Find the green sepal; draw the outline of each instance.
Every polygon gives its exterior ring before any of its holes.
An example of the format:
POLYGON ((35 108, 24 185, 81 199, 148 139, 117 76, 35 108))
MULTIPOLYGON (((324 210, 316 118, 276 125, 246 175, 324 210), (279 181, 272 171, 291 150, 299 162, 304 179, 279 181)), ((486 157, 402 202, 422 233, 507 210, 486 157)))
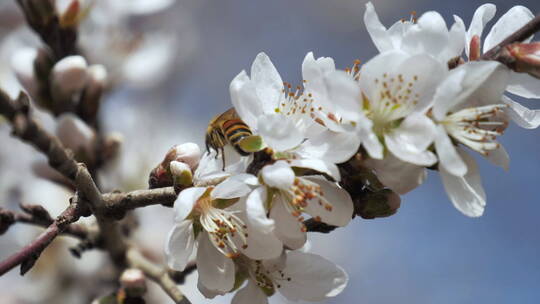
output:
POLYGON ((246 280, 248 277, 247 273, 244 271, 237 271, 235 274, 235 280, 233 288, 231 291, 233 291, 239 289, 246 280))
POLYGON ((198 236, 199 233, 203 231, 203 228, 201 224, 197 222, 194 222, 193 225, 194 239, 196 240, 198 236))
POLYGON ((238 198, 234 198, 232 199, 217 199, 213 200, 213 206, 216 208, 220 209, 224 209, 231 206, 236 203, 239 199, 238 198))

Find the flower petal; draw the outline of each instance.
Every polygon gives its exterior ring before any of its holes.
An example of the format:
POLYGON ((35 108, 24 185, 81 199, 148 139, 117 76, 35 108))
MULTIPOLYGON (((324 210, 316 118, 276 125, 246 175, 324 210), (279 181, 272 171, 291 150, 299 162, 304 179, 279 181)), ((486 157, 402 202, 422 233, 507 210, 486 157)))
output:
POLYGON ((167 258, 167 263, 170 268, 178 271, 182 271, 184 270, 193 251, 195 241, 194 240, 193 223, 189 220, 185 220, 176 224, 168 234, 165 249, 165 254, 167 258))
POLYGON ((388 153, 383 160, 370 159, 366 160, 365 164, 366 166, 375 170, 377 177, 383 184, 399 194, 405 194, 414 189, 423 183, 427 176, 426 170, 424 166, 419 166, 402 161, 394 156, 392 153, 388 153))
POLYGON ((534 18, 534 14, 527 8, 523 6, 518 6, 513 7, 507 12, 495 23, 490 32, 486 37, 484 43, 484 52, 488 51, 509 36, 515 32, 529 21, 534 18))
MULTIPOLYGON (((347 122, 350 121, 356 122, 364 117, 361 106, 359 101, 361 96, 358 84, 350 75, 343 71, 338 70, 328 73, 324 80, 327 87, 328 94, 326 103, 323 106, 323 111, 325 107, 342 119, 347 122)), ((315 102, 319 103, 318 96, 314 95, 315 102)))
POLYGON ((302 178, 315 183, 319 185, 324 195, 324 199, 331 205, 331 209, 325 204, 319 203, 320 199, 319 198, 315 198, 309 201, 307 207, 305 208, 306 212, 315 218, 320 218, 321 221, 327 224, 342 227, 346 226, 351 221, 354 209, 352 200, 348 192, 338 186, 334 183, 329 182, 323 176, 307 176, 302 178))
POLYGON ((265 233, 270 233, 275 229, 274 220, 267 218, 267 212, 265 206, 267 205, 268 193, 265 186, 261 186, 251 192, 247 199, 246 204, 246 208, 247 220, 257 229, 262 231, 265 233))
POLYGON ((284 279, 279 290, 287 299, 295 301, 299 300, 314 301, 321 301, 327 298, 336 296, 343 291, 348 282, 348 276, 342 268, 318 255, 293 251, 288 253, 284 271, 285 276, 290 277, 291 281, 284 279))
POLYGON ((256 130, 258 117, 263 114, 261 103, 262 103, 257 94, 255 86, 245 71, 241 71, 231 82, 229 88, 232 103, 237 113, 244 123, 245 123, 254 131, 256 130))
POLYGON ((380 53, 394 49, 390 36, 387 32, 386 28, 380 21, 372 3, 368 2, 366 5, 366 10, 364 14, 364 22, 367 30, 373 42, 380 53))
POLYGON ((379 86, 377 84, 380 79, 382 79, 383 75, 389 71, 389 67, 398 67, 410 56, 401 51, 389 51, 380 54, 374 57, 361 67, 361 76, 359 82, 361 91, 370 101, 377 100, 380 94, 379 86))
POLYGON ((290 167, 295 167, 311 169, 328 175, 337 181, 340 181, 340 175, 338 167, 333 163, 318 159, 294 159, 289 161, 290 167))
POLYGON ((448 42, 447 46, 443 50, 443 52, 439 55, 438 59, 443 62, 447 62, 450 60, 459 56, 460 57, 465 47, 466 42, 464 38, 465 34, 465 25, 462 19, 455 15, 454 16, 454 23, 450 29, 448 33, 448 42))
POLYGON ((306 233, 302 230, 303 226, 298 220, 297 217, 295 217, 289 212, 285 206, 286 202, 283 200, 282 196, 278 194, 274 199, 274 203, 270 212, 270 217, 275 221, 276 225, 275 234, 284 244, 284 245, 293 250, 301 248, 305 243, 307 239, 306 233))
POLYGON ((308 52, 305 57, 302 64, 302 77, 306 82, 305 86, 311 88, 313 83, 319 82, 325 74, 331 72, 335 70, 335 64, 333 59, 329 57, 320 57, 315 60, 313 52, 308 52))
POLYGON ((509 82, 507 89, 507 91, 511 93, 522 97, 529 98, 536 98, 536 99, 540 98, 540 87, 538 84, 539 80, 527 74, 521 73, 517 73, 511 72, 509 82))
POLYGON ((174 203, 174 209, 175 219, 174 217, 175 222, 180 222, 184 220, 191 212, 198 199, 206 192, 206 188, 202 187, 192 187, 181 191, 174 203))
POLYGON ((229 199, 241 197, 245 196, 251 192, 251 187, 241 180, 242 179, 237 178, 233 175, 217 185, 212 191, 211 196, 215 199, 229 199))
POLYGON ((471 183, 471 179, 475 179, 480 180, 480 176, 477 171, 476 164, 470 163, 466 160, 469 169, 467 174, 463 177, 455 176, 449 173, 443 168, 440 171, 440 172, 444 187, 448 196, 456 208, 464 214, 471 217, 479 217, 484 213, 484 209, 486 205, 486 198, 484 193, 483 195, 483 189, 476 188, 477 186, 482 187, 480 183, 471 183))
POLYGON ((468 171, 466 175, 462 177, 455 176, 447 172, 444 167, 440 168, 440 174, 447 193, 454 206, 461 212, 466 215, 472 217, 478 217, 483 214, 486 203, 485 199, 486 199, 485 193, 482 187, 479 172, 475 160, 462 149, 458 149, 458 152, 468 167, 468 171))
POLYGON ((474 36, 482 37, 482 35, 485 25, 495 16, 496 10, 496 5, 489 3, 482 5, 476 10, 474 14, 469 28, 466 34, 466 46, 465 50, 467 57, 469 57, 470 51, 470 42, 474 36))
POLYGON ((246 226, 245 230, 249 233, 246 238, 247 242, 247 247, 241 249, 242 253, 250 258, 256 260, 263 260, 275 258, 279 256, 283 250, 283 244, 280 240, 274 233, 274 222, 271 218, 266 221, 271 222, 271 230, 268 225, 261 227, 260 222, 253 223, 244 212, 237 215, 245 224, 246 226))
POLYGON ((481 106, 490 104, 499 103, 502 94, 506 88, 509 75, 508 69, 499 63, 492 61, 483 61, 479 62, 469 62, 462 65, 450 72, 449 76, 441 83, 434 97, 433 113, 437 120, 442 120, 449 111, 455 111, 464 108, 481 106))
POLYGON ((383 157, 384 148, 378 138, 373 131, 369 128, 370 129, 364 128, 359 129, 359 136, 361 139, 362 145, 368 153, 370 157, 377 159, 382 159, 383 157))
POLYGON ((394 70, 399 72, 405 80, 415 80, 411 89, 416 94, 418 94, 418 102, 415 108, 414 112, 423 114, 430 106, 437 87, 447 74, 448 72, 446 64, 444 64, 425 54, 420 54, 409 57, 405 60, 394 70))
POLYGON ((199 246, 197 252, 197 268, 199 275, 200 282, 207 288, 219 292, 228 292, 234 287, 235 275, 235 267, 232 259, 226 257, 216 249, 210 241, 207 232, 201 232, 198 241, 199 246))
POLYGON ((508 154, 505 148, 501 145, 497 149, 489 151, 488 155, 486 157, 491 163, 502 168, 506 171, 510 170, 509 169, 509 165, 510 159, 508 154))
POLYGON ((246 286, 237 291, 230 304, 268 304, 268 298, 264 293, 252 280, 248 279, 248 282, 246 286))
POLYGON ((462 86, 461 84, 465 76, 467 71, 464 69, 459 69, 459 68, 450 72, 447 78, 441 82, 437 89, 433 98, 433 115, 438 121, 442 121, 446 116, 450 109, 460 100, 456 98, 462 91, 462 86))
POLYGON ((286 161, 281 160, 271 165, 266 166, 261 170, 261 174, 264 182, 268 186, 280 189, 286 190, 290 188, 294 182, 295 174, 294 172, 286 161))
POLYGON ((199 275, 197 283, 197 287, 200 293, 205 297, 209 299, 212 299, 219 295, 223 295, 227 293, 228 292, 223 292, 212 290, 206 287, 201 281, 201 279, 199 275))
POLYGON ((341 163, 350 159, 358 150, 360 143, 360 139, 354 132, 342 132, 340 133, 327 130, 309 139, 302 143, 297 153, 304 158, 320 159, 328 162, 337 163, 341 163))
POLYGON ((508 105, 505 111, 512 120, 522 128, 530 129, 534 129, 540 126, 540 110, 531 110, 503 95, 503 102, 508 105))
POLYGON ((426 150, 429 145, 435 140, 435 126, 432 120, 423 115, 410 115, 403 121, 399 127, 388 134, 385 134, 385 142, 389 150, 397 157, 404 161, 419 165, 429 166, 434 164, 437 160, 436 156, 431 152, 426 150))
POLYGON ((279 103, 281 96, 283 93, 283 82, 277 70, 267 55, 261 52, 256 57, 251 67, 251 79, 256 89, 257 94, 262 103, 259 107, 262 107, 264 113, 272 113, 279 103))
POLYGON ((257 126, 258 131, 267 145, 276 151, 282 152, 297 147, 304 139, 303 135, 296 127, 293 121, 283 114, 265 114, 259 118, 257 126))
POLYGON ((435 140, 435 146, 439 160, 439 164, 445 168, 448 172, 456 176, 463 176, 467 173, 467 168, 465 164, 457 152, 446 131, 443 126, 439 125, 436 130, 437 132, 435 140))
POLYGON ((402 49, 411 54, 418 54, 425 53, 435 58, 439 59, 441 54, 448 45, 449 35, 447 27, 443 17, 438 13, 434 11, 430 11, 423 14, 404 36, 402 43, 402 49))

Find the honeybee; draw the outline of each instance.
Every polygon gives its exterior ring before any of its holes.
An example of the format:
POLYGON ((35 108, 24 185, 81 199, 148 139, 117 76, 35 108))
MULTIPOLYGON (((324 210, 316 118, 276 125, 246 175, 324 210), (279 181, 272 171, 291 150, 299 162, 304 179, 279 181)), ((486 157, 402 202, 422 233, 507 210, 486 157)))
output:
POLYGON ((205 143, 207 151, 210 152, 211 149, 223 155, 224 148, 227 144, 231 144, 234 149, 242 156, 246 156, 254 152, 261 150, 262 146, 261 140, 259 136, 254 136, 249 128, 239 117, 234 108, 232 108, 213 118, 210 122, 207 129, 205 143))

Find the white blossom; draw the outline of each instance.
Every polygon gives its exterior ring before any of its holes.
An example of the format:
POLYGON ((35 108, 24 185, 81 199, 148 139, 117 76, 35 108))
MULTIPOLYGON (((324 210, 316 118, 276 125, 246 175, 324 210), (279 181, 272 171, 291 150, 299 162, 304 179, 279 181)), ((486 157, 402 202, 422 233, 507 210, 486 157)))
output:
POLYGON ((372 132, 382 142, 374 141, 372 145, 364 145, 370 156, 378 159, 382 158, 383 143, 391 154, 403 161, 418 165, 429 166, 437 161, 436 156, 427 149, 435 137, 435 126, 429 118, 425 115, 437 86, 447 72, 445 67, 439 62, 424 54, 415 55, 411 56, 400 51, 389 51, 376 56, 362 67, 359 83, 362 93, 362 103, 367 115, 373 122, 372 132))
POLYGON ((485 196, 475 162, 463 149, 455 147, 453 141, 463 145, 486 156, 492 162, 506 169, 508 168, 509 158, 503 147, 496 141, 496 137, 501 135, 508 124, 503 111, 506 105, 502 103, 502 95, 507 85, 509 73, 502 65, 496 62, 469 62, 452 71, 447 79, 440 85, 434 98, 433 115, 438 124, 435 146, 439 159, 439 167, 443 183, 451 200, 458 210, 469 216, 481 216, 485 205, 485 196))
POLYGON ((263 261, 248 259, 242 256, 237 262, 247 273, 247 284, 236 293, 231 304, 263 304, 268 303, 267 297, 277 291, 290 301, 320 301, 337 295, 343 291, 348 281, 348 276, 342 268, 318 255, 296 251, 291 251, 276 259, 263 261))
POLYGON ((297 176, 292 168, 292 164, 284 160, 280 160, 275 163, 264 167, 261 172, 262 185, 253 191, 247 199, 248 217, 251 222, 262 227, 268 226, 267 222, 275 222, 273 229, 278 238, 288 247, 294 249, 302 248, 306 241, 306 229, 302 222, 304 213, 311 215, 314 219, 331 225, 340 226, 346 226, 352 218, 353 210, 353 203, 348 193, 333 183, 320 176, 297 176), (265 217, 253 217, 252 214, 266 214, 268 208, 270 220, 265 217), (257 212, 248 212, 252 210, 257 212))
MULTIPOLYGON (((352 138, 351 134, 346 132, 336 132, 322 128, 312 117, 311 113, 318 110, 313 107, 314 102, 311 97, 297 93, 287 94, 279 74, 266 54, 262 53, 256 57, 251 68, 251 78, 243 71, 232 80, 230 88, 232 102, 241 119, 250 127, 254 134, 260 135, 267 146, 273 150, 275 159, 291 159, 291 166, 313 169, 339 179, 339 173, 335 164, 348 160, 358 149, 359 141, 352 138)), ((340 100, 357 100, 360 92, 352 80, 346 77, 339 80, 350 82, 347 87, 339 92, 349 95, 341 98, 337 97, 340 84, 335 83, 334 100, 337 104, 340 100)), ((319 75, 329 81, 333 78, 325 75, 319 75)), ((310 80, 316 81, 318 77, 314 77, 310 80)))
MULTIPOLYGON (((514 6, 498 19, 484 39, 483 47, 481 47, 481 40, 486 24, 495 16, 496 10, 496 6, 492 4, 484 4, 477 9, 473 17, 465 38, 466 48, 466 52, 470 60, 476 59, 483 52, 487 52, 501 42, 510 35, 534 18, 534 14, 527 8, 523 6, 514 6)), ((510 72, 511 75, 509 79, 506 91, 515 95, 527 98, 540 98, 540 91, 537 79, 525 73, 510 72)), ((509 115, 519 126, 530 129, 536 128, 540 125, 540 121, 537 117, 540 110, 531 110, 515 102, 506 96, 503 101, 508 106, 506 110, 509 115)), ((530 37, 523 42, 530 42, 534 37, 530 37)))
POLYGON ((451 59, 461 55, 464 48, 464 44, 463 37, 465 33, 465 27, 461 19, 455 17, 455 22, 449 31, 443 18, 439 13, 432 11, 424 13, 418 20, 413 20, 409 21, 401 20, 395 23, 388 29, 381 23, 371 2, 367 2, 364 17, 364 22, 372 40, 377 48, 381 53, 394 50, 400 50, 412 55, 419 54, 427 54, 445 64, 451 59))
MULTIPOLYGON (((232 173, 212 174, 213 168, 206 159, 215 157, 207 153, 202 159, 194 176, 204 176, 211 184, 216 180, 224 180, 205 187, 193 187, 183 190, 179 195, 174 205, 175 217, 175 225, 169 234, 165 249, 169 266, 174 269, 183 270, 187 264, 196 243, 198 244, 197 261, 201 283, 208 289, 223 292, 229 291, 232 287, 226 278, 234 275, 234 266, 231 259, 242 253, 254 259, 266 259, 278 256, 282 249, 282 244, 272 233, 273 222, 268 222, 266 227, 252 225, 247 219, 244 197, 251 192, 251 185, 255 185, 257 181, 255 177, 247 174, 229 175, 232 173), (209 170, 209 173, 201 172, 209 170)), ((194 183, 204 183, 201 179, 194 183)), ((264 214, 252 216, 267 216, 264 214)))

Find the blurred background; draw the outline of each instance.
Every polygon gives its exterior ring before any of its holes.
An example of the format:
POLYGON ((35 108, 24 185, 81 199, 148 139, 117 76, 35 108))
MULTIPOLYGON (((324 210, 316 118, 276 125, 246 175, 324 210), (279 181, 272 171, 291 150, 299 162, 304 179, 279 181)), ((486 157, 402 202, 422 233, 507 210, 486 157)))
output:
MULTIPOLYGON (((365 29, 363 16, 366 0, 284 0, 262 1, 159 0, 154 8, 129 4, 127 8, 103 9, 80 36, 90 63, 105 63, 117 84, 105 98, 100 117, 107 131, 122 133, 124 144, 119 159, 103 173, 104 183, 112 189, 130 190, 145 187, 149 171, 157 164, 172 145, 192 141, 202 146, 207 123, 214 116, 231 107, 228 89, 230 81, 243 69, 248 69, 257 53, 264 51, 270 56, 286 82, 297 84, 301 81, 301 62, 307 52, 334 58, 338 67, 346 68, 356 59, 366 61, 377 53, 365 29), (121 45, 126 37, 136 37, 137 44, 121 45)), ((437 173, 431 174, 425 184, 403 197, 400 210, 393 217, 373 220, 356 219, 348 226, 328 235, 311 234, 312 251, 328 258, 346 269, 351 279, 344 293, 326 303, 540 303, 540 297, 540 149, 540 133, 511 126, 501 140, 511 156, 510 170, 506 172, 478 159, 489 203, 483 217, 475 219, 465 217, 455 209, 447 198, 437 173)), ((40 260, 40 265, 23 278, 15 270, 0 279, 0 303, 87 303, 79 294, 90 287, 90 279, 103 262, 102 252, 87 252, 79 262, 67 252, 69 239, 46 250, 47 259, 40 260), (50 276, 51 271, 60 277, 56 284, 50 276), (61 270, 51 266, 59 261, 63 265, 61 270)), ((9 137, 9 127, 0 123, 0 206, 15 208, 18 201, 44 204, 54 215, 63 210, 70 194, 49 183, 34 177, 31 164, 41 160, 33 149, 9 137)), ((0 87, 16 95, 18 86, 11 72, 13 55, 23 46, 36 45, 37 41, 25 27, 13 0, 4 0, 0 5, 0 87)), ((468 25, 476 8, 484 1, 373 0, 382 22, 388 26, 415 11, 419 14, 433 9, 441 13, 451 26, 454 14, 461 16, 468 25)), ((139 240, 153 248, 162 248, 165 236, 172 224, 172 211, 166 208, 150 207, 138 211, 140 218, 139 240)), ((0 238, 0 258, 4 258, 34 237, 39 229, 18 225, 0 238)), ((192 274, 182 289, 193 303, 228 303, 230 296, 207 301, 196 290, 196 274, 192 274)), ((490 1, 497 5, 497 18, 514 5, 525 5, 535 14, 540 13, 540 2, 536 0, 490 1)), ((157 290, 154 303, 170 303, 157 290)), ((52 119, 43 114, 42 119, 47 126, 55 128, 52 119)), ((518 100, 533 108, 539 101, 518 100)), ((271 303, 287 303, 283 298, 275 296, 271 303)))

